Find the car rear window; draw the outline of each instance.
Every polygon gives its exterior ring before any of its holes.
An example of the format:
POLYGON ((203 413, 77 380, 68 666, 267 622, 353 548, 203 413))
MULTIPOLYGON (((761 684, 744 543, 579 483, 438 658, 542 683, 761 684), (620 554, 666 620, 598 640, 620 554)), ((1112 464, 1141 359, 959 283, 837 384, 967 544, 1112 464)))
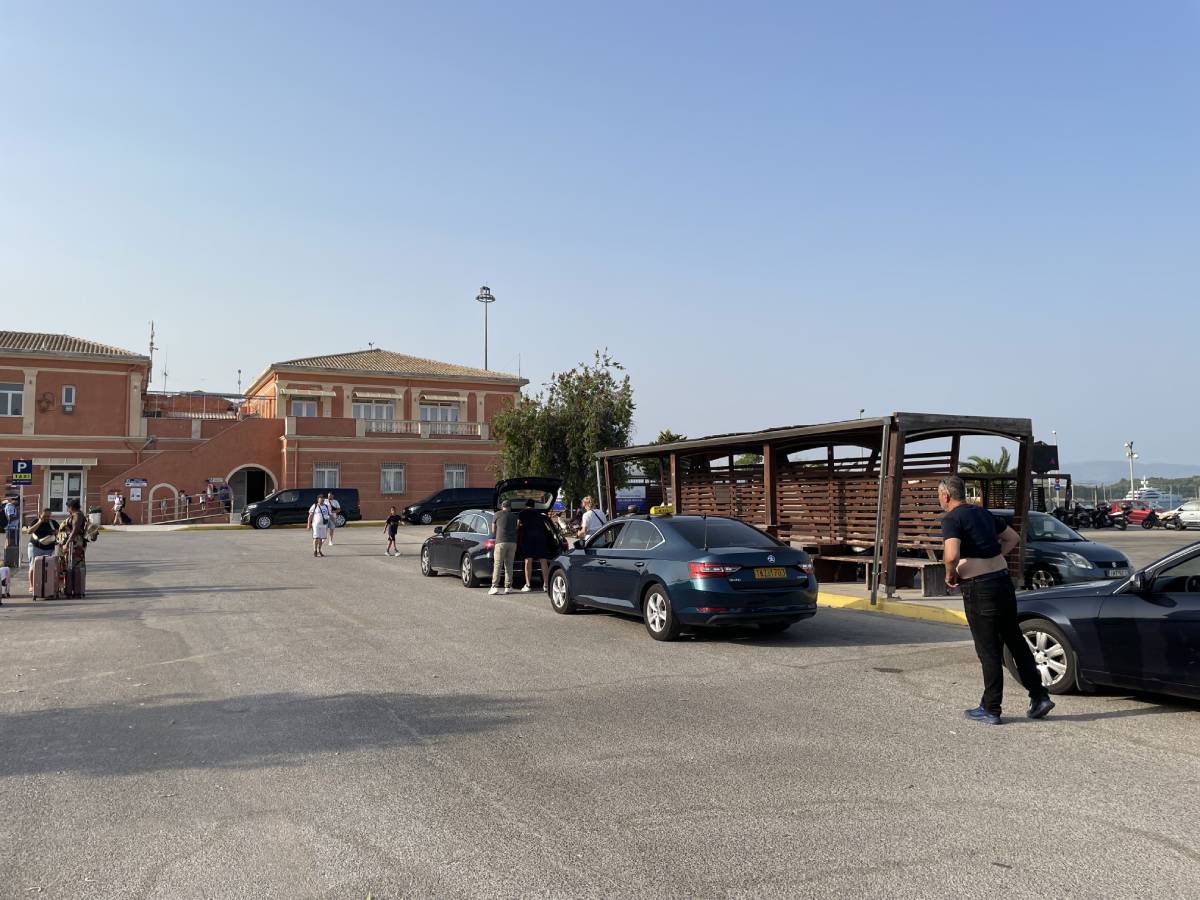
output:
MULTIPOLYGON (((718 547, 775 548, 782 545, 778 541, 750 526, 739 521, 721 518, 708 518, 707 523, 707 547, 718 547)), ((671 526, 677 534, 696 548, 704 548, 706 539, 705 535, 706 529, 705 520, 697 519, 684 520, 676 519, 671 521, 671 526)))

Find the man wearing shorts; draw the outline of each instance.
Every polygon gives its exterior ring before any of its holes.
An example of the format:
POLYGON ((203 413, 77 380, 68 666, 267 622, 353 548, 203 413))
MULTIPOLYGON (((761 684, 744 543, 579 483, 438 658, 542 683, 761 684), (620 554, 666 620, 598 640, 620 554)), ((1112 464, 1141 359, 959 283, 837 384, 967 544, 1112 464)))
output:
POLYGON ((386 518, 384 531, 387 536, 387 545, 384 553, 389 556, 399 556, 398 550, 396 544, 397 531, 401 521, 401 517, 397 513, 395 506, 390 507, 389 516, 386 518))

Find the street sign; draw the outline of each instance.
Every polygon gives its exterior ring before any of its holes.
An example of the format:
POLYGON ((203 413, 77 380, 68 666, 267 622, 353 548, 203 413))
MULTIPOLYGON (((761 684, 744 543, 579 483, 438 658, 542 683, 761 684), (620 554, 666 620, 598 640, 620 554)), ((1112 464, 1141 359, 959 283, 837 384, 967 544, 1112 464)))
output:
POLYGON ((148 483, 147 479, 141 478, 127 478, 124 485, 131 488, 136 487, 147 487, 148 483))
POLYGON ((14 459, 12 462, 12 475, 11 482, 14 486, 31 485, 33 480, 33 461, 29 459, 14 459))
POLYGON ((207 478, 207 483, 213 485, 221 485, 225 483, 225 479, 222 477, 214 476, 207 478))

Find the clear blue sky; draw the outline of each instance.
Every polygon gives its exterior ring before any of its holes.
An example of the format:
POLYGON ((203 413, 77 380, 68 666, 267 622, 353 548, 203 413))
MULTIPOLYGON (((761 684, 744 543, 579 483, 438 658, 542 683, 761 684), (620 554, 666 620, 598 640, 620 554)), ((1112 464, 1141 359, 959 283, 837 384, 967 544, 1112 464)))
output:
POLYGON ((1200 5, 1194 2, 1118 3, 528 4, 0 3, 0 281, 8 327, 68 332, 142 350, 151 317, 169 354, 172 388, 229 389, 273 360, 375 345, 472 365, 482 364, 481 282, 493 286, 492 368, 521 369, 536 385, 607 345, 635 380, 639 439, 666 427, 691 435, 908 410, 1031 416, 1041 437, 1057 428, 1067 459, 1121 458, 1121 441, 1135 437, 1145 460, 1200 462, 1200 422, 1195 413, 1200 266, 1200 5), (1146 365, 1151 350, 1173 348, 1168 365, 1146 365))

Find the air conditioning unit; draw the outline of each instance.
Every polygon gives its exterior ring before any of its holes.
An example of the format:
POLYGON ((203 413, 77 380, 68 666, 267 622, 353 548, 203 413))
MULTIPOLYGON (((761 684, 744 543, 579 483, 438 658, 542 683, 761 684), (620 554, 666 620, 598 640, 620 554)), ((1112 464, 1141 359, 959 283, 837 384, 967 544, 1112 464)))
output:
POLYGON ((73 413, 74 408, 74 404, 65 404, 61 407, 63 414, 69 414, 73 413))

